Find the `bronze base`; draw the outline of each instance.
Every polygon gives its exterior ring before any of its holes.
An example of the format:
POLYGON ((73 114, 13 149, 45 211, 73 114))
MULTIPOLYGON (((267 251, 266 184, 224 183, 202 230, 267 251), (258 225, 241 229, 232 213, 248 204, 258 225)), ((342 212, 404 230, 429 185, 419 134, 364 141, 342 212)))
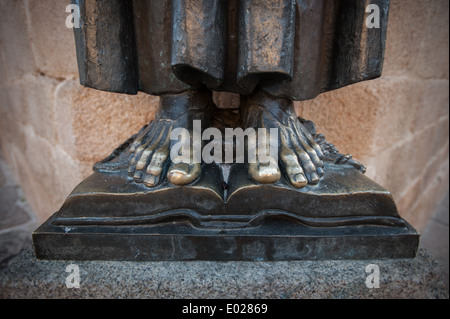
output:
POLYGON ((317 185, 295 190, 283 177, 278 183, 270 185, 260 185, 248 178, 247 166, 236 164, 230 167, 229 175, 233 183, 227 184, 223 167, 216 165, 204 165, 201 178, 189 186, 177 187, 164 182, 156 188, 150 189, 130 181, 124 174, 106 175, 96 172, 77 186, 59 211, 33 233, 33 237, 37 258, 42 259, 85 260, 122 260, 145 261, 174 260, 214 260, 218 261, 245 260, 257 261, 278 260, 366 259, 379 258, 414 258, 418 247, 419 235, 410 225, 399 216, 391 194, 351 166, 326 163, 324 177, 317 185))

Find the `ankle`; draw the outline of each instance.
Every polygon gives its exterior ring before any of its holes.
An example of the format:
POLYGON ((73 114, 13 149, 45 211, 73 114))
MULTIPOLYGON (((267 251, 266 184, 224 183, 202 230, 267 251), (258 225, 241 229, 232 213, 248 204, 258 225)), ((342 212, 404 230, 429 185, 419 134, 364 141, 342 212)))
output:
POLYGON ((259 108, 270 113, 277 119, 281 122, 286 122, 288 118, 293 116, 296 117, 295 112, 294 105, 292 100, 281 97, 275 97, 260 90, 248 96, 241 97, 241 113, 244 119, 245 118, 256 115, 254 108, 259 108))
POLYGON ((206 113, 212 112, 213 108, 212 92, 208 90, 192 90, 177 94, 166 94, 161 96, 156 116, 160 118, 175 119, 179 118, 181 114, 201 112, 206 113))

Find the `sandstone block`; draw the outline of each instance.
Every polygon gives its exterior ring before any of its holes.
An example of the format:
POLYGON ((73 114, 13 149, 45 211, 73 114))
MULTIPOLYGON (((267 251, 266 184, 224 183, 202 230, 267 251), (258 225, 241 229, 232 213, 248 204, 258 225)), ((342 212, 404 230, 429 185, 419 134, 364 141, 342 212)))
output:
POLYGON ((5 72, 4 78, 2 82, 11 81, 14 79, 22 77, 26 72, 34 72, 35 68, 34 59, 31 48, 28 33, 24 3, 22 0, 15 1, 5 0, 0 0, 0 19, 1 23, 0 32, 0 63, 3 63, 2 72, 5 72))
POLYGON ((419 128, 436 122, 442 117, 448 116, 449 112, 449 84, 448 80, 428 80, 423 82, 422 81, 423 90, 419 105, 414 115, 415 120, 413 124, 413 128, 419 128))
POLYGON ((417 201, 417 199, 421 194, 423 192, 422 187, 422 181, 420 177, 410 183, 412 185, 405 189, 402 194, 397 195, 396 201, 397 207, 399 212, 402 217, 408 215, 408 211, 414 206, 417 201))
POLYGON ((325 93, 312 100, 296 102, 296 110, 298 115, 306 119, 314 121, 318 132, 324 134, 329 142, 334 143, 341 153, 351 153, 357 159, 361 159, 370 154, 371 154, 371 142, 375 133, 378 114, 379 97, 375 95, 370 87, 380 80, 376 80, 365 83, 360 83, 334 91, 325 93))
POLYGON ((49 209, 53 210, 57 209, 58 201, 56 200, 58 191, 58 179, 54 167, 54 158, 52 152, 52 147, 48 141, 36 135, 32 128, 29 126, 25 128, 26 148, 20 150, 14 149, 19 169, 20 183, 27 198, 30 204, 40 221, 46 217, 49 209))
POLYGON ((449 73, 449 1, 442 0, 426 2, 427 6, 427 10, 425 14, 427 15, 427 23, 425 27, 426 35, 418 45, 419 50, 418 55, 418 62, 415 69, 418 74, 423 77, 428 78, 449 79, 449 73))
POLYGON ((418 128, 414 127, 415 119, 415 115, 421 106, 421 98, 423 94, 423 86, 422 81, 404 77, 384 77, 370 86, 372 94, 378 98, 376 126, 373 137, 373 145, 372 154, 377 154, 383 151, 387 147, 403 140, 413 134, 418 128))
MULTIPOLYGON (((438 203, 442 194, 442 192, 446 190, 445 181, 448 180, 448 172, 446 173, 447 169, 445 163, 448 163, 448 143, 447 146, 442 149, 433 157, 429 161, 425 166, 409 188, 405 188, 404 194, 397 195, 397 206, 401 216, 413 219, 415 224, 417 218, 412 216, 412 210, 420 201, 424 200, 428 197, 431 202, 438 203), (435 183, 439 183, 442 187, 431 193, 426 190, 435 183)), ((432 212, 435 209, 430 208, 432 212)))
POLYGON ((420 62, 417 48, 427 35, 427 25, 432 22, 427 19, 427 7, 435 4, 432 2, 426 2, 418 0, 393 0, 390 7, 386 48, 384 67, 384 75, 405 75, 409 73, 414 69, 416 64, 420 62))
POLYGON ((66 27, 66 18, 70 15, 66 11, 66 7, 71 2, 56 0, 41 0, 39 1, 28 1, 28 9, 30 20, 29 30, 37 68, 40 72, 52 77, 65 78, 78 75, 74 36, 73 30, 66 27))
POLYGON ((9 85, 5 85, 0 87, 0 95, 1 107, 0 111, 3 116, 8 116, 10 120, 17 124, 26 124, 29 118, 29 110, 27 101, 24 94, 22 85, 18 81, 9 85))
POLYGON ((441 174, 432 181, 429 181, 429 186, 427 189, 423 189, 422 192, 418 198, 415 205, 405 212, 403 217, 411 223, 419 232, 423 231, 425 227, 428 223, 434 212, 440 203, 448 189, 449 177, 448 179, 449 173, 448 162, 440 167, 441 174))
POLYGON ((100 160, 109 155, 112 150, 118 146, 132 135, 137 133, 143 125, 147 124, 154 116, 160 98, 141 93, 136 96, 103 92, 83 87, 76 80, 64 81, 58 88, 56 94, 55 117, 58 143, 64 148, 69 155, 81 161, 88 161, 92 163, 100 160))
POLYGON ((21 85, 22 89, 21 93, 23 94, 28 110, 28 115, 27 124, 32 126, 36 134, 46 139, 50 142, 53 142, 55 138, 54 123, 54 94, 58 81, 48 77, 41 76, 27 75, 24 81, 21 85))
POLYGON ((414 134, 410 137, 378 153, 377 156, 370 160, 369 170, 368 175, 374 174, 373 178, 378 182, 391 191, 395 198, 399 197, 403 191, 411 186, 411 181, 423 175, 428 164, 435 154, 432 153, 432 142, 435 137, 436 127, 431 126, 414 134), (370 172, 374 167, 374 173, 370 172))

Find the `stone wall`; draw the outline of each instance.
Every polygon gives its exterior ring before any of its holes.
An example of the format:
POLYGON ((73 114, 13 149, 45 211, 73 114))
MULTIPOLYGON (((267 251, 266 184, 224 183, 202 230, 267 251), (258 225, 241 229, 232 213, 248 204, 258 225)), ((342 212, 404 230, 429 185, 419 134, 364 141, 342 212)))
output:
MULTIPOLYGON (((0 146, 5 159, 39 220, 43 221, 58 209, 66 197, 79 182, 90 174, 92 164, 108 155, 112 149, 138 130, 154 116, 158 98, 142 94, 130 96, 97 91, 79 86, 73 32, 65 27, 67 0, 0 0, 0 146)), ((297 103, 298 115, 315 121, 319 131, 343 153, 350 153, 368 167, 367 175, 391 191, 398 204, 401 215, 421 231, 448 188, 449 103, 449 17, 447 0, 392 0, 384 74, 382 78, 324 94, 314 100, 297 103)), ((225 105, 234 98, 223 96, 219 98, 225 105)))

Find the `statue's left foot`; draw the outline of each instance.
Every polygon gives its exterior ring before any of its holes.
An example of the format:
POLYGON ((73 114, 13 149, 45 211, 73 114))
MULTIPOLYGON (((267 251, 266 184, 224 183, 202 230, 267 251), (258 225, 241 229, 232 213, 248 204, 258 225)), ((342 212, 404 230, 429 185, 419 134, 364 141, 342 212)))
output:
MULTIPOLYGON (((273 158, 269 155, 264 158, 264 163, 258 155, 255 163, 249 163, 249 174, 256 181, 265 184, 277 182, 283 172, 294 187, 301 188, 309 184, 317 184, 324 173, 323 168, 323 154, 321 149, 309 132, 298 119, 295 113, 292 101, 280 98, 274 98, 263 93, 258 93, 244 99, 243 104, 243 118, 245 127, 264 128, 268 131, 272 128, 278 129, 278 154, 279 158, 273 158)), ((266 138, 267 151, 266 154, 270 154, 268 144, 269 138, 266 138)))

